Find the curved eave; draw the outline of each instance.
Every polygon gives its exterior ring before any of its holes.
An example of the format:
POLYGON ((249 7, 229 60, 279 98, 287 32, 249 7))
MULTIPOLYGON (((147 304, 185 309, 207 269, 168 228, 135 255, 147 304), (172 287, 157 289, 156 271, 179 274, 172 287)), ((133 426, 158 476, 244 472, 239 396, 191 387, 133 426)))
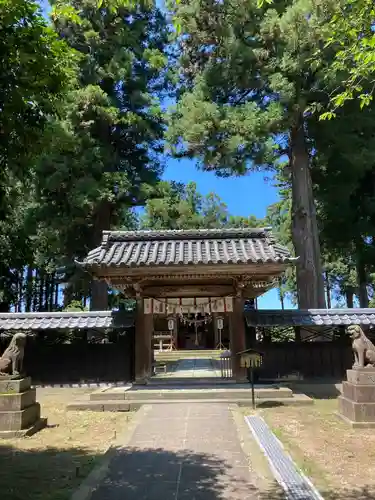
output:
POLYGON ((261 259, 244 261, 231 259, 227 261, 218 260, 218 261, 211 260, 203 261, 193 261, 195 260, 180 261, 173 263, 160 263, 156 262, 138 263, 132 263, 129 265, 122 263, 102 263, 85 261, 81 262, 77 260, 74 261, 77 266, 85 270, 112 269, 153 269, 171 269, 186 266, 198 266, 202 267, 211 266, 218 266, 223 267, 228 266, 267 265, 279 265, 286 266, 295 263, 299 258, 288 257, 287 258, 269 259, 261 259))

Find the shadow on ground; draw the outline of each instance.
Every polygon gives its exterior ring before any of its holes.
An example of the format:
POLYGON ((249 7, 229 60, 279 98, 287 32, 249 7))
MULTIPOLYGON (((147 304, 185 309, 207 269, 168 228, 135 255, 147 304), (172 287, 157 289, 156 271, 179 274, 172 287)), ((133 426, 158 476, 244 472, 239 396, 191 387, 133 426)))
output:
MULTIPOLYGON (((99 487, 93 492, 92 500, 236 500, 281 500, 287 498, 276 484, 268 488, 260 489, 251 473, 247 469, 242 471, 240 479, 236 468, 236 481, 231 481, 231 471, 235 466, 218 457, 203 453, 193 453, 188 450, 174 452, 161 449, 147 449, 128 448, 116 450, 108 469, 108 476, 98 485, 93 484, 89 486, 99 487)), ((5 500, 69 500, 73 492, 89 473, 93 466, 100 463, 99 457, 87 453, 84 449, 68 448, 61 449, 51 448, 44 450, 20 450, 15 447, 0 445, 0 499, 5 500)), ((363 486, 356 490, 321 491, 324 500, 375 500, 375 488, 363 486)))
POLYGON ((4 445, 0 442, 0 500, 68 500, 74 491, 99 461, 100 456, 89 453, 85 449, 71 448, 23 449, 28 447, 33 438, 26 438, 20 442, 21 449, 16 446, 4 445))
POLYGON ((339 387, 342 381, 337 380, 328 382, 320 383, 308 382, 300 383, 294 383, 292 382, 287 385, 292 389, 294 394, 304 394, 314 399, 336 399, 341 393, 339 387))

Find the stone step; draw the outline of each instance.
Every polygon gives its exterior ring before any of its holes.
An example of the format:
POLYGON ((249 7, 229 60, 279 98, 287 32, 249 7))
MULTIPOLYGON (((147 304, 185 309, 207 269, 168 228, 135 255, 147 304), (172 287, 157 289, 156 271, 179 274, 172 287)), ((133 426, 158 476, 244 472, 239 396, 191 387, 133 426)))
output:
POLYGON ((224 379, 220 377, 204 377, 200 378, 192 377, 176 377, 164 375, 160 376, 152 377, 148 382, 147 386, 157 386, 180 385, 185 385, 183 386, 192 385, 192 386, 213 385, 218 386, 233 385, 233 379, 224 379))
MULTIPOLYGON (((111 400, 103 401, 93 401, 87 400, 75 401, 67 405, 66 411, 95 411, 99 412, 106 411, 116 411, 121 412, 135 411, 144 405, 163 404, 192 404, 197 403, 197 399, 181 399, 169 400, 157 399, 153 400, 147 399, 148 400, 126 401, 111 400)), ((261 400, 256 399, 256 406, 260 408, 262 407, 283 406, 299 406, 312 405, 314 400, 305 395, 300 394, 290 397, 272 398, 261 400)), ((251 407, 251 400, 240 398, 236 400, 226 398, 216 399, 205 398, 207 399, 200 399, 198 403, 213 404, 217 403, 236 404, 245 407, 251 407)))
MULTIPOLYGON (((212 400, 221 399, 235 401, 239 399, 246 399, 251 400, 251 388, 247 387, 242 389, 220 388, 188 388, 183 387, 175 389, 145 388, 130 389, 128 388, 106 388, 93 392, 90 396, 90 401, 121 400, 131 401, 144 400, 164 400, 168 401, 189 399, 187 400, 197 400, 208 399, 212 400)), ((255 398, 260 399, 285 398, 294 396, 292 392, 289 388, 255 388, 255 398)))
MULTIPOLYGON (((66 408, 67 411, 95 411, 99 412, 103 411, 122 412, 126 412, 131 411, 131 403, 123 400, 121 401, 117 400, 111 401, 113 400, 94 401, 90 400, 77 400, 67 405, 66 408)), ((140 408, 138 406, 136 409, 140 408)))
POLYGON ((154 351, 154 357, 156 361, 176 361, 182 359, 218 359, 224 351, 216 350, 176 350, 174 351, 154 351))
MULTIPOLYGON (((203 383, 201 379, 181 379, 181 383, 175 383, 174 378, 165 383, 158 383, 143 385, 131 384, 121 387, 125 390, 139 391, 146 390, 168 390, 172 389, 179 390, 216 390, 220 389, 227 390, 251 390, 251 385, 247 382, 237 383, 233 381, 233 379, 225 381, 218 379, 218 382, 212 383, 212 379, 208 378, 203 383)), ((282 387, 278 384, 257 384, 254 387, 255 390, 266 389, 273 389, 277 390, 282 387)), ((107 386, 107 389, 116 388, 113 386, 107 386)), ((286 388, 291 391, 290 387, 284 386, 282 388, 286 388)), ((115 386, 120 390, 121 386, 115 386)))

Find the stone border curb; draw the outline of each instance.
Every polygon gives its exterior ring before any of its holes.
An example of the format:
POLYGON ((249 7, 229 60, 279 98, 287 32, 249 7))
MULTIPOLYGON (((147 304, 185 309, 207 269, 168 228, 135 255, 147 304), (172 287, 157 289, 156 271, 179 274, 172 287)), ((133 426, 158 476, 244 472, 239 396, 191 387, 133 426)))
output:
POLYGON ((325 500, 310 480, 300 469, 296 464, 290 455, 286 452, 282 443, 275 435, 263 418, 257 414, 252 416, 245 416, 244 419, 253 437, 269 463, 270 468, 275 478, 283 489, 288 500, 295 500, 302 498, 309 500, 325 500), (271 445, 273 449, 271 454, 262 443, 259 433, 253 425, 251 420, 256 420, 264 425, 265 430, 269 433, 269 439, 273 440, 275 444, 271 445), (293 485, 293 475, 300 480, 297 484, 293 485), (272 456, 272 454, 279 455, 279 456, 272 456), (292 476, 292 482, 289 481, 292 476))
MULTIPOLYGON (((249 432, 249 428, 239 405, 233 404, 229 406, 229 407, 234 423, 236 427, 239 440, 242 449, 246 457, 248 463, 249 469, 255 484, 258 488, 261 491, 265 494, 271 490, 273 494, 278 485, 279 486, 269 466, 267 459, 259 448, 251 433, 249 432)), ((279 487, 278 493, 280 494, 284 492, 281 487, 279 487)))
POLYGON ((131 387, 133 385, 128 381, 119 381, 115 382, 91 382, 83 383, 85 382, 79 383, 38 383, 40 382, 33 383, 33 387, 41 389, 51 389, 70 388, 68 389, 75 388, 84 388, 82 389, 91 388, 100 388, 123 387, 127 387, 127 386, 131 387))

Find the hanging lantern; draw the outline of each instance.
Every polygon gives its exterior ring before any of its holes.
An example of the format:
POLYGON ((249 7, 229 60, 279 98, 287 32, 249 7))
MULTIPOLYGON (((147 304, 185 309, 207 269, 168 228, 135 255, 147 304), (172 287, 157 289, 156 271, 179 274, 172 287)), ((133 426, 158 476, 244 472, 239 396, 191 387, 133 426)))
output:
POLYGON ((221 317, 217 317, 217 328, 220 330, 222 330, 224 325, 223 318, 221 317))
POLYGON ((174 319, 170 318, 169 320, 168 318, 168 329, 169 331, 173 331, 174 329, 174 319))

